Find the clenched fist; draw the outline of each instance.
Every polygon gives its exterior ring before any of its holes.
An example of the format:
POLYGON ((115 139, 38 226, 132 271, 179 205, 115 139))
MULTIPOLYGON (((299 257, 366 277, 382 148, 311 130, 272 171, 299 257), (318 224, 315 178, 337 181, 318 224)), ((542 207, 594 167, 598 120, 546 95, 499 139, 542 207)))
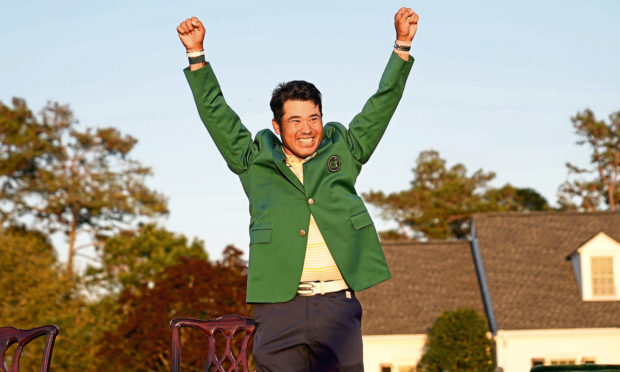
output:
POLYGON ((417 32, 419 16, 410 8, 401 7, 398 11, 395 16, 395 22, 396 38, 398 41, 411 42, 417 32))
POLYGON ((180 39, 183 44, 188 52, 194 52, 203 50, 203 42, 205 34, 205 29, 199 18, 193 17, 185 20, 177 27, 177 31, 180 39))

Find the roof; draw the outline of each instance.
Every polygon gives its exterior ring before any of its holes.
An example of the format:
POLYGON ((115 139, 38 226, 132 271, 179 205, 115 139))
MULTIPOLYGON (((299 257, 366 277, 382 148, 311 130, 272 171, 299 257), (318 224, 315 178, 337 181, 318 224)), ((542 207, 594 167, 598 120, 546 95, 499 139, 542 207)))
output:
POLYGON ((471 307, 484 314, 477 278, 468 242, 464 241, 443 241, 441 242, 384 242, 383 248, 392 276, 389 280, 357 294, 363 308, 362 333, 366 335, 409 334, 424 334, 444 311, 457 309, 461 307, 471 307))
POLYGON ((620 301, 583 301, 571 264, 566 257, 598 233, 602 232, 620 242, 620 213, 531 212, 527 213, 494 213, 480 214, 473 217, 496 319, 498 330, 542 329, 620 327, 620 301))

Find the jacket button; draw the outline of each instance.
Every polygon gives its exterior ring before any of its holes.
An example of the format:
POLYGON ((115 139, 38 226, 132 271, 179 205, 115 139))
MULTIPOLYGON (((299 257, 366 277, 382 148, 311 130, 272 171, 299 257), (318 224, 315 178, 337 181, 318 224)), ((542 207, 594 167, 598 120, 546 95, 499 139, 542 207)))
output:
POLYGON ((309 198, 308 200, 308 204, 312 205, 314 202, 313 198, 309 198))
POLYGON ((299 235, 303 237, 304 236, 306 235, 306 231, 302 229, 301 231, 300 229, 299 235))

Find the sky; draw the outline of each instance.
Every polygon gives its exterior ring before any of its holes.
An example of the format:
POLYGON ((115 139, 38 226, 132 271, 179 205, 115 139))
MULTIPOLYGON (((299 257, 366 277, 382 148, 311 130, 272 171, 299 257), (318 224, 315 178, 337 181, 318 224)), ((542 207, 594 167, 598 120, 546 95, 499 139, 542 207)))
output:
MULTIPOLYGON (((115 127, 139 140, 132 156, 154 170, 146 184, 167 196, 171 214, 159 223, 173 231, 203 240, 211 257, 217 258, 228 243, 247 251, 249 218, 247 201, 237 176, 229 171, 200 121, 183 70, 188 63, 175 29, 187 17, 198 16, 206 27, 205 49, 227 100, 252 133, 271 126, 270 94, 278 82, 300 79, 313 82, 323 93, 324 122, 337 121, 347 125, 375 90, 395 39, 393 16, 400 6, 412 7, 421 17, 412 50, 415 61, 403 98, 381 143, 357 180, 358 193, 381 190, 388 193, 407 189, 412 179, 411 170, 420 151, 435 149, 451 165, 462 162, 471 173, 478 169, 497 173, 493 186, 511 185, 536 189, 555 205, 558 186, 567 179, 566 162, 587 166, 589 149, 577 146, 570 118, 588 107, 601 119, 620 109, 620 0, 437 1, 418 0, 407 3, 399 1, 208 1, 186 0, 177 4, 160 0, 104 1, 0 1, 0 100, 9 106, 13 96, 23 98, 36 113, 49 101, 69 104, 82 127, 115 127)), ((379 230, 394 226, 370 208, 379 230)), ((66 252, 59 242, 59 257, 64 260, 66 252)))

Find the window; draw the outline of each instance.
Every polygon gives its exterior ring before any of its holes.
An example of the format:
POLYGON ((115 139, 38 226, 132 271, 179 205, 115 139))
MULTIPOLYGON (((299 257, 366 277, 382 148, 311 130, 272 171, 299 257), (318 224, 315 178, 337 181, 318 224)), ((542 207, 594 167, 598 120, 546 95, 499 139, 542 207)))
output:
POLYGON ((416 367, 411 365, 401 365, 397 364, 395 365, 385 364, 381 364, 380 367, 380 372, 414 372, 416 371, 416 367))
POLYGON ((561 365, 567 365, 596 364, 596 358, 592 357, 585 357, 575 356, 572 358, 569 356, 561 357, 555 356, 557 357, 539 357, 531 359, 531 366, 545 366, 552 365, 550 366, 561 365))
POLYGON ((575 365, 576 363, 577 362, 573 359, 558 359, 556 360, 550 360, 550 365, 575 365))
POLYGON ((592 296, 600 297, 611 296, 615 296, 616 294, 614 283, 613 262, 613 257, 592 257, 591 260, 592 282, 592 296))
POLYGON ((615 240, 603 232, 601 231, 567 257, 571 262, 577 283, 584 301, 620 301, 620 257, 620 242, 615 240))

